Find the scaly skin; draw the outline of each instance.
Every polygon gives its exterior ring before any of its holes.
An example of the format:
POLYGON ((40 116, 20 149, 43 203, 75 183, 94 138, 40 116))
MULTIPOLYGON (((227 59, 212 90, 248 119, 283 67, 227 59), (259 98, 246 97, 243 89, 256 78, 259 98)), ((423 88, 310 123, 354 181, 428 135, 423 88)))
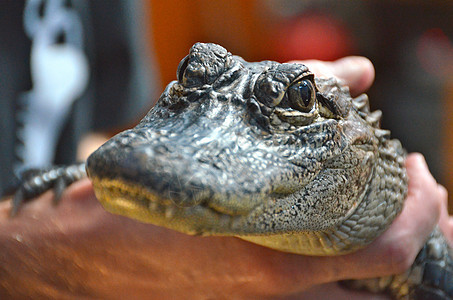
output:
POLYGON ((281 250, 303 254, 331 255, 350 251, 368 244, 388 226, 401 209, 407 186, 403 151, 398 141, 388 139, 389 133, 378 128, 379 113, 369 114, 366 96, 351 100, 347 88, 340 86, 336 80, 314 80, 312 75, 305 66, 296 64, 280 64, 273 62, 247 63, 218 46, 197 44, 179 67, 179 82, 171 82, 157 104, 135 128, 121 133, 105 144, 88 159, 87 169, 100 200, 108 210, 191 234, 212 234, 235 235, 281 250), (305 80, 312 83, 314 100, 305 112, 289 107, 288 86, 305 80))
MULTIPOLYGON (((211 44, 196 44, 178 67, 178 80, 169 84, 156 105, 136 127, 116 135, 90 156, 87 162, 87 170, 99 200, 108 211, 190 234, 217 235, 232 235, 278 250, 309 255, 338 255, 358 249, 370 243, 386 229, 401 210, 408 189, 404 165, 404 151, 398 141, 390 139, 390 133, 379 128, 380 112, 369 113, 366 95, 351 100, 348 90, 334 79, 324 80, 316 79, 304 65, 270 62, 248 63, 219 46, 211 44)), ((426 295, 439 295, 447 299, 453 295, 448 283, 453 279, 451 253, 437 233, 433 233, 434 247, 406 274, 366 285, 377 291, 389 289, 396 298, 416 297, 415 293, 426 295), (442 268, 441 283, 432 284, 420 275, 433 266, 442 268)))

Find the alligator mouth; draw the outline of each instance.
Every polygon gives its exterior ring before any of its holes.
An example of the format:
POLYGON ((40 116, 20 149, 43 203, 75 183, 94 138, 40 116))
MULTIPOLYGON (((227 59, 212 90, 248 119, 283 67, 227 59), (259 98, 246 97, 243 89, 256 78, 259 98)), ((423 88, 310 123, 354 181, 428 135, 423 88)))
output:
POLYGON ((124 182, 123 180, 91 177, 96 196, 104 208, 111 213, 123 215, 140 221, 146 223, 168 227, 172 229, 192 235, 209 234, 213 232, 220 232, 233 235, 233 232, 228 232, 228 228, 232 228, 234 221, 240 218, 240 216, 232 216, 218 211, 206 204, 208 198, 203 199, 202 192, 200 195, 200 200, 198 204, 188 207, 180 206, 171 200, 163 198, 136 184, 124 182))

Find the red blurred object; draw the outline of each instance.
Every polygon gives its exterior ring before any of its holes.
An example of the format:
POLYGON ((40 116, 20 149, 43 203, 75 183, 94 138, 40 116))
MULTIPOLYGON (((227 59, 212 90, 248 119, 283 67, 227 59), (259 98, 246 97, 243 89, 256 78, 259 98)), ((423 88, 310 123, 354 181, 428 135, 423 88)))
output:
POLYGON ((278 29, 274 38, 276 40, 274 52, 281 61, 297 59, 309 59, 311 58, 323 60, 334 60, 347 55, 350 55, 353 49, 353 39, 351 34, 343 24, 339 20, 332 16, 320 14, 315 14, 311 13, 305 13, 290 21, 286 22, 278 29))
POLYGON ((439 28, 432 28, 425 31, 420 37, 417 44, 417 57, 421 65, 426 72, 437 77, 450 76, 453 74, 453 41, 439 28))

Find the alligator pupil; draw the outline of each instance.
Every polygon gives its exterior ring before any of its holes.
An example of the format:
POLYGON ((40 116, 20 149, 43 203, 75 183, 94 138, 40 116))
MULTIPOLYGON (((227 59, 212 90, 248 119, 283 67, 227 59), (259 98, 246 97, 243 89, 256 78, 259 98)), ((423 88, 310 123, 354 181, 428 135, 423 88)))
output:
POLYGON ((288 91, 288 95, 290 106, 294 109, 306 112, 311 109, 312 99, 312 85, 306 80, 297 83, 291 86, 288 91))
POLYGON ((310 105, 311 95, 311 91, 310 87, 306 81, 303 81, 299 86, 298 88, 300 96, 306 107, 307 107, 310 105))

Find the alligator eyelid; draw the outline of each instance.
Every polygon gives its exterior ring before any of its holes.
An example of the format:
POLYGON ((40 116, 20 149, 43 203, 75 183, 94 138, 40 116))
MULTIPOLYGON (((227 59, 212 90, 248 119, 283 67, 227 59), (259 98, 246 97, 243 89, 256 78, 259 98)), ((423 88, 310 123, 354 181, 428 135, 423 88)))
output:
POLYGON ((288 86, 288 87, 300 81, 305 80, 310 80, 312 84, 316 91, 317 89, 316 84, 314 80, 314 74, 310 72, 304 72, 298 76, 293 80, 291 82, 288 86))
POLYGON ((318 92, 316 92, 316 97, 319 102, 323 105, 327 107, 333 114, 338 115, 339 115, 338 109, 334 102, 325 97, 322 93, 318 92))
POLYGON ((189 55, 187 55, 181 62, 178 67, 178 72, 177 77, 179 82, 182 83, 183 81, 183 79, 184 73, 188 65, 189 59, 189 55))

